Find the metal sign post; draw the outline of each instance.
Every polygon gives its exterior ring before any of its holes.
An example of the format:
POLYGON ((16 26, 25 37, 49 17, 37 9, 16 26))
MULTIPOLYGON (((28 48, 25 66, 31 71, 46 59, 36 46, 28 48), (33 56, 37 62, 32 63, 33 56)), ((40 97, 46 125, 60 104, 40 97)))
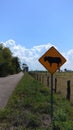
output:
POLYGON ((53 74, 51 74, 51 122, 53 122, 53 74))
POLYGON ((51 122, 53 126, 53 75, 66 61, 66 60, 57 50, 57 49, 52 46, 45 54, 40 57, 39 61, 51 74, 51 122))

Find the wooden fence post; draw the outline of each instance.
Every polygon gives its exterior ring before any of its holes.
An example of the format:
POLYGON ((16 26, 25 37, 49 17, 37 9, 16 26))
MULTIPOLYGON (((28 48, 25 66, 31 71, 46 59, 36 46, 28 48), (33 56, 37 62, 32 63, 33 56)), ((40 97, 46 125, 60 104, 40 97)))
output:
POLYGON ((42 82, 44 85, 44 75, 42 75, 42 82))
POLYGON ((66 99, 70 101, 71 90, 70 87, 70 80, 68 80, 67 83, 67 94, 66 99))
POLYGON ((38 73, 37 75, 37 81, 38 79, 38 73))
POLYGON ((39 73, 39 82, 41 82, 41 75, 39 73))

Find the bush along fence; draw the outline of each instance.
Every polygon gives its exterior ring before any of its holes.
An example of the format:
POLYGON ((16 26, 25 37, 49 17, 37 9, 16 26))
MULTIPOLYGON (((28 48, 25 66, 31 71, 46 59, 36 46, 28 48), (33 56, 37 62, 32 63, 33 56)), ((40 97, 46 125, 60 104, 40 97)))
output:
MULTIPOLYGON (((31 75, 37 80, 42 83, 46 86, 50 88, 51 80, 50 74, 42 72, 30 72, 31 75)), ((62 83, 62 80, 60 85, 59 81, 61 77, 58 77, 54 76, 53 81, 53 89, 54 93, 62 93, 61 90, 62 88, 59 87, 62 83), (58 86, 60 89, 59 91, 58 86)), ((65 91, 65 95, 64 95, 69 102, 71 98, 71 81, 69 80, 65 80, 65 82, 66 82, 64 87, 65 91)))

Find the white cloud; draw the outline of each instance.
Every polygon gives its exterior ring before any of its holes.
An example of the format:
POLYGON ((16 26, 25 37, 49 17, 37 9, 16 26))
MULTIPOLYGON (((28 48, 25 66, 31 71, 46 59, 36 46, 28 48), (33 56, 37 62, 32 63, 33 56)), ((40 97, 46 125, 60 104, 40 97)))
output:
MULTIPOLYGON (((19 44, 18 44, 13 40, 10 40, 6 41, 4 44, 3 42, 4 46, 9 47, 13 54, 13 56, 18 56, 21 62, 24 63, 25 63, 29 66, 30 70, 40 70, 44 69, 45 71, 45 69, 38 61, 38 60, 40 57, 41 56, 53 45, 49 43, 47 44, 36 46, 34 46, 30 49, 28 49, 24 47, 19 44)), ((73 49, 71 50, 69 50, 66 54, 65 52, 60 54, 64 54, 63 55, 67 60, 67 61, 62 67, 62 69, 66 69, 64 68, 68 69, 72 69, 73 71, 73 49)))
POLYGON ((71 69, 73 70, 73 49, 72 49, 68 51, 66 55, 67 60, 66 67, 66 68, 71 69))

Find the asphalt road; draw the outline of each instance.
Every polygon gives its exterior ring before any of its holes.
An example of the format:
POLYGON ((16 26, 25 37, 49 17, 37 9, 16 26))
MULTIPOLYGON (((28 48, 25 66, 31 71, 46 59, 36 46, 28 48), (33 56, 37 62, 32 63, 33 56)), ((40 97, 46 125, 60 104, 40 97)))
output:
POLYGON ((21 71, 19 74, 11 75, 6 77, 0 78, 0 109, 3 109, 6 105, 8 101, 8 100, 11 95, 17 84, 20 80, 22 78, 23 74, 21 71))

